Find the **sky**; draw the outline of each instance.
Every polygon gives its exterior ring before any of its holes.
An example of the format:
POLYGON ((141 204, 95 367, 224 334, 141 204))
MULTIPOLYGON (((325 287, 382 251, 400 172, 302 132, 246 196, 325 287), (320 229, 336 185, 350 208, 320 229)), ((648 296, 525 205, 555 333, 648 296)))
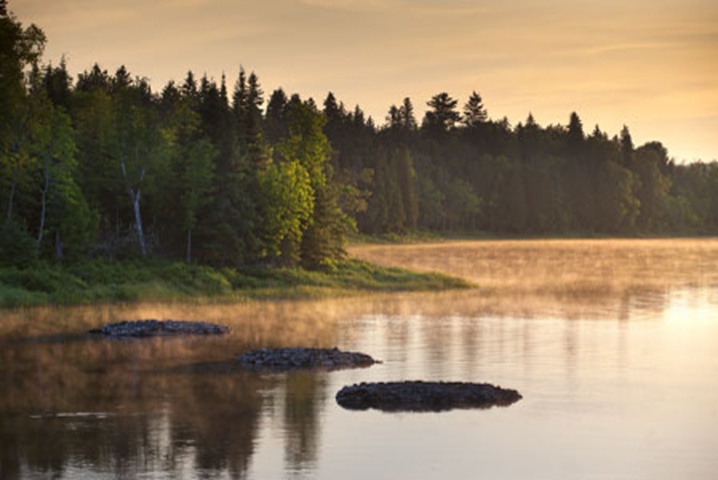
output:
POLYGON ((427 103, 434 94, 447 91, 462 106, 474 90, 481 95, 491 119, 507 117, 512 126, 524 121, 531 112, 539 125, 567 124, 572 111, 578 112, 587 134, 597 125, 612 137, 627 124, 636 145, 655 140, 662 141, 675 161, 718 160, 718 0, 203 0, 8 0, 9 9, 25 25, 35 23, 49 36, 44 61, 58 64, 63 55, 73 76, 97 64, 111 72, 124 64, 133 76, 147 77, 156 92, 171 80, 181 83, 189 70, 219 80, 224 72, 232 89, 240 67, 256 73, 267 96, 277 88, 322 102, 330 91, 351 110, 357 104, 381 126, 390 107, 410 96, 420 122, 427 103))

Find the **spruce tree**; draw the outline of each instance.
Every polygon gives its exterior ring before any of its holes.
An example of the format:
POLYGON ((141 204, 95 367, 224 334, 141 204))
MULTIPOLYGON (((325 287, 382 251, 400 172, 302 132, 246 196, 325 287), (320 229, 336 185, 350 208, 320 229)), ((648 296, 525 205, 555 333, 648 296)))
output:
POLYGON ((473 91, 464 107, 462 121, 468 128, 475 127, 486 122, 488 119, 488 115, 483 103, 481 96, 475 91, 473 91))
POLYGON ((423 123, 422 128, 430 134, 434 135, 448 132, 454 128, 457 122, 461 120, 461 116, 456 110, 458 101, 449 96, 445 91, 434 96, 427 104, 432 109, 426 112, 423 123))

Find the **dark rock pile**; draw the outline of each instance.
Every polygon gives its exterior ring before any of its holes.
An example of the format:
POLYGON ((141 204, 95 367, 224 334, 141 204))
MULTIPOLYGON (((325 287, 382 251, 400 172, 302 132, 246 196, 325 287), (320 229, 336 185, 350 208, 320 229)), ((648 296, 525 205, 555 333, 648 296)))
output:
POLYGON ((191 335, 214 335, 228 333, 230 328, 223 326, 206 322, 180 321, 139 320, 137 321, 124 321, 105 325, 99 329, 92 330, 89 332, 114 337, 137 337, 160 336, 191 335))
POLYGON ((441 411, 459 408, 489 408, 495 406, 507 406, 523 398, 516 390, 506 389, 488 384, 457 382, 434 382, 408 381, 406 382, 372 383, 363 383, 345 387, 337 393, 336 400, 339 405, 347 409, 358 410, 375 409, 385 411, 441 411))
POLYGON ((325 369, 330 370, 348 368, 367 367, 379 362, 367 354, 341 351, 337 348, 328 349, 296 347, 292 348, 269 348, 254 350, 245 353, 237 358, 238 362, 244 367, 255 370, 282 371, 289 371, 299 369, 325 369))

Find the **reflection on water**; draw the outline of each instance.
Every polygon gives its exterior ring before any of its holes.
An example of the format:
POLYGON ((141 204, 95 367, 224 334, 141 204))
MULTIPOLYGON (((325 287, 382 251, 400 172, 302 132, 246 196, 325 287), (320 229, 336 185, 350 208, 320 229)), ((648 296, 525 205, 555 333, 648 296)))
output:
POLYGON ((353 254, 378 261, 465 275, 480 286, 469 291, 371 296, 327 301, 251 303, 231 306, 153 305, 7 311, 0 318, 0 478, 462 478, 475 477, 479 465, 484 478, 596 478, 709 479, 718 468, 718 315, 718 242, 710 240, 622 241, 484 242, 392 247, 357 247, 353 254), (485 381, 520 390, 525 399, 508 408, 435 414, 395 414, 345 411, 335 404, 334 395, 344 385, 365 381, 388 381, 407 379, 485 381), (384 361, 380 366, 346 371, 259 374, 236 369, 231 359, 251 348, 295 345, 360 350, 384 361), (106 322, 142 318, 167 318, 210 321, 230 325, 232 333, 224 337, 109 340, 84 333, 106 322))

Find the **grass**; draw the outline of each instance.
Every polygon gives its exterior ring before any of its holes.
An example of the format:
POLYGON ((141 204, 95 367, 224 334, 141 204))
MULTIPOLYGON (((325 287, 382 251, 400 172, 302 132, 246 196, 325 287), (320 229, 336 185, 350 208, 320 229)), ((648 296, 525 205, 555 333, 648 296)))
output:
POLYGON ((42 264, 27 268, 0 268, 0 308, 51 305, 78 305, 100 303, 161 301, 194 301, 225 302, 259 299, 317 298, 349 295, 356 292, 379 291, 386 292, 405 291, 440 290, 470 287, 468 282, 442 274, 412 272, 404 269, 378 266, 362 260, 350 259, 338 262, 332 272, 322 272, 291 269, 250 268, 242 270, 162 262, 112 262, 100 260, 87 261, 65 266, 42 264))

